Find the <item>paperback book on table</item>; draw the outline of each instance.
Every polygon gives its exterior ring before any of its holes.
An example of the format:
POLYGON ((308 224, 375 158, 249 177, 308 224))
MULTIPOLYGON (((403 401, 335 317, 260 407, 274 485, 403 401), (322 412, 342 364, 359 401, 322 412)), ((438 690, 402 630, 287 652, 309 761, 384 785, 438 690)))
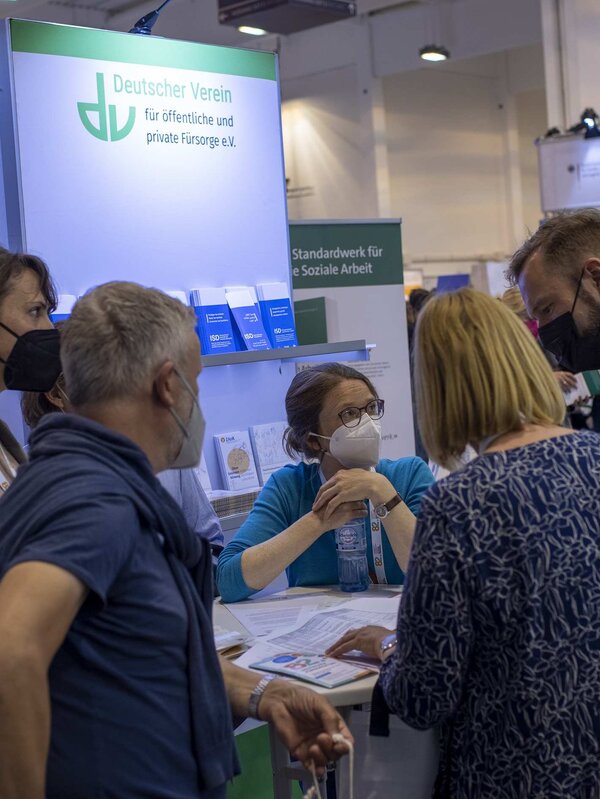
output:
POLYGON ((327 688, 334 688, 369 675, 371 671, 322 655, 306 654, 292 652, 288 653, 279 653, 249 665, 254 669, 283 675, 318 685, 327 688))
POLYGON ((272 348, 285 348, 297 346, 298 342, 295 325, 294 314, 292 308, 288 285, 283 282, 258 284, 256 288, 262 319, 272 348))
POLYGON ((233 329, 229 306, 226 299, 224 288, 194 288, 190 293, 190 301, 198 320, 197 327, 203 355, 224 354, 236 351, 233 329))
POLYGON ((214 438, 219 465, 223 476, 224 487, 231 491, 249 491, 260 488, 259 480, 248 430, 217 434, 214 438))
POLYGON ((250 426, 249 430, 259 478, 262 485, 264 485, 272 473, 286 465, 295 463, 294 459, 287 454, 283 445, 283 437, 288 426, 285 421, 250 426))
POLYGON ((235 287, 225 289, 226 300, 229 306, 237 334, 238 348, 242 350, 263 350, 272 349, 262 321, 258 305, 256 292, 253 287, 235 287))

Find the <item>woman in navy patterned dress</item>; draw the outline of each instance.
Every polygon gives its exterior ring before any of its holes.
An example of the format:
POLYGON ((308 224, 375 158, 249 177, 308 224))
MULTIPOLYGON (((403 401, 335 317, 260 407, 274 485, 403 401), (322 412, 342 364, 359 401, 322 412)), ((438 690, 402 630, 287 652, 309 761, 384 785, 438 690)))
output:
MULTIPOLYGON (((424 443, 433 461, 450 466, 471 443, 482 455, 432 487, 423 498, 399 614, 396 647, 388 638, 380 680, 390 709, 419 730, 440 724, 442 752, 435 796, 462 799, 598 799, 600 788, 600 436, 591 432, 573 432, 559 426, 565 404, 550 370, 531 335, 513 315, 497 301, 468 289, 431 300, 422 313, 417 330, 417 404, 424 443)), ((363 649, 375 651, 386 631, 367 627, 344 642, 343 650, 361 641, 363 649)))

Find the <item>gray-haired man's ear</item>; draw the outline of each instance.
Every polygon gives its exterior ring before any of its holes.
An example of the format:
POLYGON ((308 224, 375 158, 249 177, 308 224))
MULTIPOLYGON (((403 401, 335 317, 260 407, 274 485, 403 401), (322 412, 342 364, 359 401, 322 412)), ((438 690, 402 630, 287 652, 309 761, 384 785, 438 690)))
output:
POLYGON ((597 287, 600 289, 600 258, 593 257, 587 260, 585 266, 586 271, 590 274, 594 281, 597 287))

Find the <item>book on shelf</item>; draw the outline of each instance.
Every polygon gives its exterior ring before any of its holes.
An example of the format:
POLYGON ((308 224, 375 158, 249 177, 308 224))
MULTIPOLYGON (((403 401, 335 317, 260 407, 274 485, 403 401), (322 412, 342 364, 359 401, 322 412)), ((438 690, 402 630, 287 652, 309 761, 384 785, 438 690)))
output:
POLYGON ((272 349, 262 321, 258 305, 256 292, 253 287, 227 287, 225 291, 226 300, 229 306, 237 334, 238 348, 242 350, 263 350, 272 349))
POLYGON ((235 352, 236 348, 230 311, 223 288, 210 288, 194 288, 190 293, 190 300, 198 321, 197 328, 203 355, 211 355, 235 352))
POLYGON ((256 290, 263 323, 272 348, 285 348, 297 346, 298 342, 295 325, 294 314, 292 308, 289 290, 286 282, 257 284, 256 290))
POLYGON ((248 430, 216 434, 214 438, 219 465, 222 473, 225 489, 232 491, 247 491, 261 487, 259 481, 248 430))
POLYGON ((285 431, 288 426, 285 421, 254 425, 249 428, 256 465, 260 482, 264 485, 272 473, 286 465, 296 463, 294 459, 288 455, 284 448, 283 441, 285 431))

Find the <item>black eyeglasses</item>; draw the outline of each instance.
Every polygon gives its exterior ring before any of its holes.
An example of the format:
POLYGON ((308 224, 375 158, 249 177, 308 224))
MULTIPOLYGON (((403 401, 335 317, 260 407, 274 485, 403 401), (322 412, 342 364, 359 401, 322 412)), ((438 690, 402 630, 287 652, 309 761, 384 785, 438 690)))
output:
POLYGON ((371 401, 365 407, 356 407, 352 406, 344 409, 337 415, 345 427, 352 428, 358 426, 362 417, 363 413, 367 413, 372 419, 380 419, 384 414, 384 399, 376 399, 371 401))

